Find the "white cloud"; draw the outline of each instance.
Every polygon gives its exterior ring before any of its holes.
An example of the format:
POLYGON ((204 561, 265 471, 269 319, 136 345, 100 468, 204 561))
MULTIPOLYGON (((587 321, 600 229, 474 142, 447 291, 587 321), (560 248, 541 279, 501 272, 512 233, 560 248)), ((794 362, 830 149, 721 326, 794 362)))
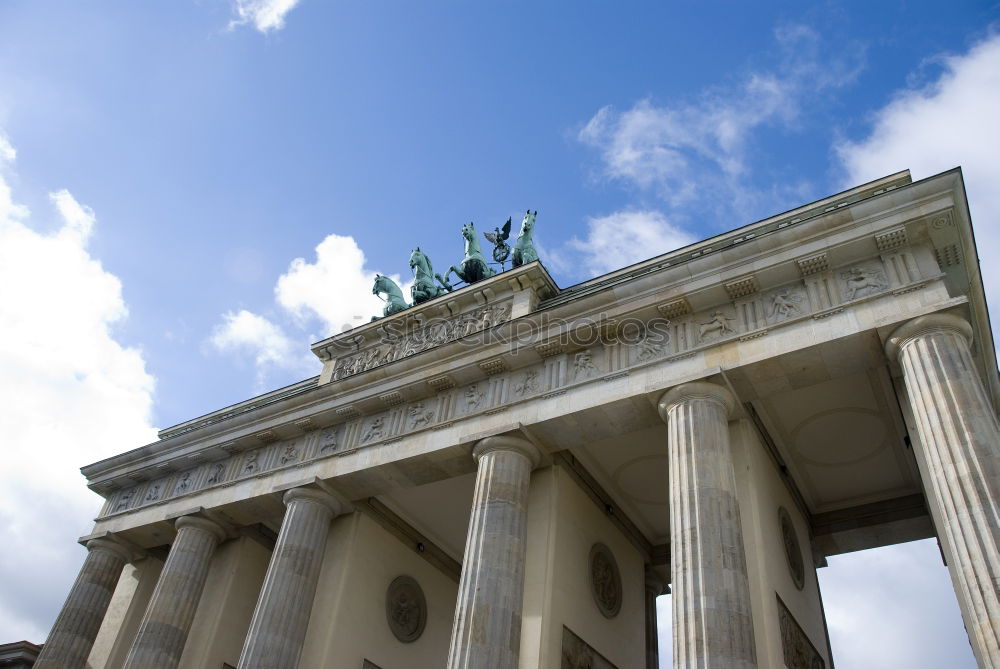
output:
MULTIPOLYGON (((365 256, 352 237, 331 234, 317 245, 315 259, 312 263, 303 258, 293 259, 286 272, 279 277, 274 288, 275 300, 283 311, 271 320, 247 310, 226 313, 208 341, 219 352, 253 355, 256 370, 255 391, 264 391, 269 375, 279 371, 307 376, 317 373, 318 363, 308 346, 316 340, 371 321, 372 316, 381 315, 385 304, 372 293, 376 272, 367 268, 365 256), (320 328, 319 334, 305 331, 318 324, 320 328)), ((404 283, 394 274, 392 278, 399 286, 408 300, 411 282, 404 283)))
POLYGON ((307 342, 296 342, 287 335, 280 326, 264 317, 244 309, 234 313, 230 312, 223 314, 223 322, 216 327, 209 341, 219 351, 239 354, 248 353, 252 355, 257 373, 255 389, 258 393, 264 391, 268 373, 277 369, 289 369, 299 371, 304 375, 312 374, 317 371, 318 363, 309 351, 307 342))
MULTIPOLYGON (((300 321, 317 316, 326 326, 325 336, 368 322, 373 315, 381 315, 385 303, 371 293, 376 272, 367 268, 365 256, 352 237, 330 234, 317 246, 315 262, 308 262, 303 258, 294 259, 285 273, 277 281, 275 292, 277 302, 300 321)), ((409 284, 402 284, 399 276, 393 275, 393 279, 400 285, 405 297, 409 299, 409 284)))
POLYGON ((233 0, 233 10, 237 17, 230 22, 230 27, 252 23, 257 30, 264 33, 274 30, 279 30, 284 27, 287 14, 297 5, 299 0, 233 0))
POLYGON ((600 275, 681 247, 697 240, 691 234, 671 224, 663 214, 657 211, 627 210, 596 218, 588 218, 586 239, 572 238, 567 245, 570 249, 582 255, 582 262, 587 272, 593 275, 600 275))
POLYGON ((931 539, 828 558, 830 567, 818 570, 835 662, 838 669, 860 669, 870 667, 889 669, 911 669, 923 667, 975 668, 976 664, 967 640, 956 598, 935 541, 931 539))
POLYGON ((580 141, 599 150, 602 160, 601 174, 605 177, 654 192, 675 208, 706 194, 711 200, 732 203, 738 212, 742 203, 755 195, 745 183, 754 133, 764 126, 790 127, 797 123, 804 102, 824 90, 841 86, 855 79, 862 57, 861 50, 848 44, 835 59, 820 55, 820 37, 807 26, 784 26, 775 31, 775 39, 784 57, 774 71, 748 72, 736 83, 708 88, 692 101, 657 106, 649 99, 639 100, 630 110, 619 112, 609 106, 601 109, 590 119, 577 136, 580 141))
POLYGON ((856 185, 908 167, 916 180, 958 166, 963 168, 980 256, 985 260, 981 267, 992 315, 1000 314, 1000 263, 991 260, 1000 250, 1000 191, 996 186, 1000 181, 1000 82, 1000 35, 993 35, 973 46, 966 54, 942 57, 943 72, 936 80, 923 87, 903 90, 886 106, 875 114, 871 135, 857 142, 845 142, 835 148, 845 171, 844 185, 856 185))
MULTIPOLYGON (((90 255, 86 246, 96 220, 93 212, 64 190, 50 195, 61 224, 55 232, 42 235, 31 228, 29 210, 13 201, 7 180, 0 177, 0 332, 0 431, 4 436, 4 466, 0 481, 0 521, 6 543, 19 549, 0 552, 0 627, 8 639, 43 640, 86 554, 74 542, 89 531, 101 500, 87 489, 77 467, 153 441, 156 435, 149 422, 154 384, 140 352, 117 343, 112 328, 128 316, 119 280, 90 255)), ((16 153, 4 138, 0 142, 0 165, 13 161, 16 153)))

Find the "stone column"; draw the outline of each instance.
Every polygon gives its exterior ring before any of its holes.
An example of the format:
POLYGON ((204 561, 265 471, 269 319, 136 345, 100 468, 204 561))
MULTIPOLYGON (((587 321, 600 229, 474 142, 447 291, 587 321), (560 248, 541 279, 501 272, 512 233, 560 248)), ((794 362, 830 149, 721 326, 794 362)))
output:
POLYGON ((669 592, 666 582, 654 571, 647 567, 645 574, 645 618, 646 640, 646 669, 659 669, 658 633, 657 620, 656 597, 669 592))
POLYGON ((478 468, 447 666, 451 669, 516 669, 519 657, 527 528, 526 524, 528 489, 531 471, 541 459, 538 450, 527 440, 508 436, 496 436, 483 439, 472 449, 478 468))
POLYGON ((659 402, 660 413, 668 425, 669 484, 674 667, 737 668, 756 667, 755 651, 747 571, 728 429, 728 417, 736 402, 728 389, 712 383, 694 382, 676 387, 664 394, 659 402))
POLYGON ((331 519, 342 511, 340 504, 330 495, 317 489, 297 488, 285 492, 286 512, 238 664, 239 669, 294 669, 298 665, 315 595, 331 519))
POLYGON ((126 548, 109 539, 93 539, 86 544, 89 552, 70 592, 34 665, 39 669, 84 669, 112 596, 125 565, 131 557, 126 548))
POLYGON ((217 546, 226 536, 223 528, 208 519, 186 515, 176 521, 177 533, 124 665, 124 669, 174 669, 178 666, 208 573, 211 558, 217 546))
POLYGON ((969 346, 973 330, 967 321, 950 314, 938 313, 917 318, 901 326, 890 335, 886 348, 890 357, 899 359, 920 443, 916 451, 928 500, 932 507, 968 634, 981 667, 1000 668, 1000 508, 1000 432, 997 417, 973 364, 969 346))

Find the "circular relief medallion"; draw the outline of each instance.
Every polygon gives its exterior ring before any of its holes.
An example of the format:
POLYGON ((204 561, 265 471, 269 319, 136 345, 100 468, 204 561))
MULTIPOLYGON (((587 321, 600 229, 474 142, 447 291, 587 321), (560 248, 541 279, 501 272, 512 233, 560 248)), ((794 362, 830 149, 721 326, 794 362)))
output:
POLYGON ((592 595, 596 604, 603 615, 608 618, 613 618, 620 612, 622 601, 622 584, 619 570, 613 554, 607 546, 601 543, 595 543, 591 549, 589 559, 592 595))
POLYGON ((390 583, 386 595, 386 614, 389 627, 395 637, 402 642, 409 643, 417 640, 421 635, 426 624, 427 612, 425 597, 418 583, 412 578, 408 576, 399 576, 390 583))
POLYGON ((787 510, 783 507, 779 507, 778 513, 781 532, 784 549, 793 582, 799 590, 803 590, 805 571, 801 548, 792 520, 787 510))

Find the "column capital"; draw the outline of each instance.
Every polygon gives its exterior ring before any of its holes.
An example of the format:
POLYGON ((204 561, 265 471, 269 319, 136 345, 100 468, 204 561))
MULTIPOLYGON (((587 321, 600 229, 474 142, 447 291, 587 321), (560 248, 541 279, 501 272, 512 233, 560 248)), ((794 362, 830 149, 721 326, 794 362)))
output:
POLYGON ((477 442, 472 451, 472 455, 477 463, 484 454, 497 451, 512 451, 527 457, 531 463, 531 469, 537 467, 541 459, 541 453, 535 445, 523 438, 507 435, 485 437, 477 442))
POLYGON ((104 550, 122 559, 127 563, 135 560, 135 554, 127 547, 113 540, 106 538, 95 538, 86 542, 86 548, 90 551, 104 550))
POLYGON ((954 314, 945 312, 939 312, 921 316, 906 322, 895 329, 886 340, 885 350, 890 360, 897 361, 900 353, 907 343, 922 336, 936 332, 947 332, 957 334, 964 338, 967 343, 971 343, 973 336, 973 329, 967 320, 954 314))
POLYGON ((196 516, 182 516, 175 521, 175 528, 179 531, 184 528, 192 528, 201 530, 209 533, 216 538, 216 543, 222 542, 227 536, 225 529, 218 524, 208 519, 196 516))
POLYGON ((720 405, 724 408, 726 416, 730 416, 736 405, 736 399, 728 389, 720 385, 704 381, 694 381, 671 388, 662 395, 658 402, 658 408, 661 418, 666 422, 671 409, 679 404, 692 400, 706 400, 714 402, 720 405))
POLYGON ((287 490, 283 496, 283 502, 288 507, 292 501, 306 501, 322 505, 331 511, 334 516, 340 515, 344 512, 344 508, 340 501, 328 493, 320 489, 305 487, 298 487, 287 490))

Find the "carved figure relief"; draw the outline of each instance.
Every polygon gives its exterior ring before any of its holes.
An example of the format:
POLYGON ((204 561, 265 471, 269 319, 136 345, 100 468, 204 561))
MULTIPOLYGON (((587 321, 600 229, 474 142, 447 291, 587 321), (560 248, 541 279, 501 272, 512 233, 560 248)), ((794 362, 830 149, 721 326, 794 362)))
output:
POLYGON ((538 370, 529 370, 524 373, 520 382, 513 387, 516 394, 522 397, 538 391, 538 370))
POLYGON ((787 669, 825 669, 825 662, 805 633, 784 604, 779 596, 777 600, 778 606, 779 626, 782 643, 783 657, 784 663, 787 669))
POLYGON ((593 354, 588 350, 584 350, 576 354, 574 358, 574 379, 584 378, 588 378, 596 374, 598 370, 593 360, 593 354))
POLYGON ((472 384, 465 390, 466 405, 466 409, 470 412, 481 408, 486 395, 478 390, 478 384, 472 384))
POLYGON ((563 630, 560 669, 617 669, 617 667, 601 655, 573 632, 564 626, 563 630))
POLYGON ((658 341, 654 341, 648 331, 636 344, 636 358, 638 362, 647 362, 662 355, 664 351, 664 345, 658 341))
POLYGON ((423 351, 431 348, 492 327, 508 319, 511 304, 497 304, 483 307, 444 321, 436 321, 422 329, 396 336, 391 341, 378 344, 369 349, 340 358, 336 364, 333 377, 336 381, 423 351))
POLYGON ((154 484, 147 493, 145 497, 145 502, 154 501, 159 499, 160 493, 160 484, 154 484))
POLYGON ((410 420, 411 429, 416 429, 417 427, 429 425, 434 417, 434 411, 426 408, 423 402, 417 402, 409 406, 408 413, 410 420))
POLYGON ((783 507, 779 507, 778 514, 783 546, 793 582, 799 590, 803 590, 805 573, 801 547, 789 512, 783 507))
POLYGON ((777 292, 771 298, 771 305, 769 317, 772 321, 784 319, 797 315, 801 313, 799 306, 803 298, 802 294, 789 289, 777 292))
POLYGON ((182 493, 186 491, 190 487, 190 483, 191 473, 187 472, 182 475, 177 484, 176 489, 176 493, 182 493))
POLYGON ((382 438, 384 430, 384 417, 378 416, 373 419, 368 425, 362 435, 361 442, 365 443, 382 438))
POLYGON ((285 446, 280 457, 279 461, 282 466, 298 459, 298 449, 294 443, 285 446))
POLYGON ((127 508, 134 494, 134 489, 131 489, 121 494, 117 503, 115 507, 114 511, 119 511, 127 508))
POLYGON ((622 586, 620 573, 614 556, 608 547, 601 543, 595 543, 590 552, 590 563, 591 591, 595 602, 602 615, 608 618, 613 618, 619 614, 622 602, 622 586))
POLYGON ((224 470, 224 463, 217 463, 213 466, 212 473, 207 480, 207 484, 215 484, 221 482, 224 470))
POLYGON ((394 636, 401 642, 408 643, 415 641, 420 637, 426 624, 427 612, 426 600, 419 584, 412 578, 408 576, 399 576, 390 583, 386 595, 386 616, 388 625, 394 636))
POLYGON ((244 474, 251 474, 256 472, 259 467, 258 461, 259 451, 252 451, 247 455, 244 466, 243 471, 244 474))
POLYGON ((886 285, 884 279, 880 271, 860 268, 853 268, 841 274, 841 278, 844 280, 847 294, 847 299, 851 300, 885 290, 886 285))
POLYGON ((319 437, 319 453, 335 450, 337 446, 337 427, 330 427, 322 430, 319 437))
POLYGON ((735 332, 728 322, 734 319, 719 311, 715 311, 710 321, 699 324, 699 341, 704 341, 707 336, 714 335, 721 337, 735 332))

